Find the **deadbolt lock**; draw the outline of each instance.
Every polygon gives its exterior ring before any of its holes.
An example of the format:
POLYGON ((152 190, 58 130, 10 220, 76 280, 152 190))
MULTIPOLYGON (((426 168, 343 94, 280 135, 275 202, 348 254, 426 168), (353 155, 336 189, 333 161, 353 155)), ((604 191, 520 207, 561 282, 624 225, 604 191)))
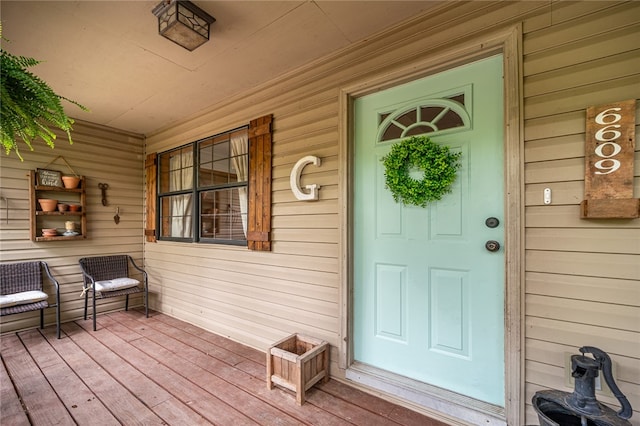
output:
POLYGON ((500 223, 498 219, 494 217, 490 217, 486 219, 485 224, 487 227, 492 228, 496 228, 499 224, 500 223))
POLYGON ((493 252, 497 252, 500 248, 500 243, 494 240, 490 240, 486 242, 485 246, 488 251, 493 252))

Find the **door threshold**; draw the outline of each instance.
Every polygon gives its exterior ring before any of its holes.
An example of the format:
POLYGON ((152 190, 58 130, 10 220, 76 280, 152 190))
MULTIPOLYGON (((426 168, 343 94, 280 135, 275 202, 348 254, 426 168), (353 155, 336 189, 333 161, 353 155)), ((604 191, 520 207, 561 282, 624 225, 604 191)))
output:
POLYGON ((507 426, 504 408, 412 379, 402 376, 359 362, 355 362, 345 371, 346 379, 418 405, 434 411, 442 413, 448 417, 456 418, 473 425, 494 426, 507 426))

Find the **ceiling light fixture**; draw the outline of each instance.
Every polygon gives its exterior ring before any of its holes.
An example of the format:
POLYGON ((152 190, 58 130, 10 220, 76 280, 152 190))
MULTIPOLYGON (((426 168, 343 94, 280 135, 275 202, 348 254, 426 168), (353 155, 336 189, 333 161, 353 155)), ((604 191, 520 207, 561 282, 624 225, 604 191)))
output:
POLYGON ((182 0, 164 0, 154 8, 152 12, 158 19, 158 28, 159 34, 165 37, 188 50, 192 51, 210 39, 210 24, 215 22, 215 18, 211 16, 190 1, 182 0))

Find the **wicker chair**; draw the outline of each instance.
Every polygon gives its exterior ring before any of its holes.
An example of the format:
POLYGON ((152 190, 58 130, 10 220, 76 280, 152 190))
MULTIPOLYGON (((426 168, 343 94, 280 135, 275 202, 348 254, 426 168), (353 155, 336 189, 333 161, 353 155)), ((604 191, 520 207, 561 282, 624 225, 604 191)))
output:
POLYGON ((93 330, 96 331, 96 299, 121 296, 125 296, 125 311, 128 311, 129 299, 129 294, 143 293, 146 318, 148 318, 148 281, 147 274, 142 268, 138 267, 129 255, 111 255, 80 258, 79 262, 82 270, 84 286, 82 294, 84 298, 84 319, 87 320, 87 311, 89 292, 92 296, 93 322, 93 330), (143 281, 132 278, 129 272, 129 264, 142 275, 143 281))
POLYGON ((60 339, 60 306, 59 283, 51 274, 47 264, 43 260, 26 262, 6 264, 0 264, 0 316, 40 310, 40 329, 44 328, 44 309, 50 307, 56 307, 56 322, 57 338, 60 339), (48 304, 49 295, 43 291, 43 269, 55 289, 55 304, 48 304))

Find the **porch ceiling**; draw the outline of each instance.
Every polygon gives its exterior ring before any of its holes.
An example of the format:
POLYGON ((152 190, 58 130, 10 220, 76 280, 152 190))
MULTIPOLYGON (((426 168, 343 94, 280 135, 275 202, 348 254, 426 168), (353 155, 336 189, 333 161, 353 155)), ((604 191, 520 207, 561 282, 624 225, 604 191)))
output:
POLYGON ((327 1, 323 0, 267 1, 193 1, 217 19, 211 29, 211 40, 191 53, 157 34, 157 18, 150 12, 159 1, 3 1, 0 5, 4 49, 14 54, 33 57, 44 62, 31 70, 61 95, 80 102, 92 111, 85 113, 71 106, 66 109, 70 115, 79 119, 141 134, 149 134, 192 115, 216 103, 358 41, 433 7, 437 1, 327 1))

